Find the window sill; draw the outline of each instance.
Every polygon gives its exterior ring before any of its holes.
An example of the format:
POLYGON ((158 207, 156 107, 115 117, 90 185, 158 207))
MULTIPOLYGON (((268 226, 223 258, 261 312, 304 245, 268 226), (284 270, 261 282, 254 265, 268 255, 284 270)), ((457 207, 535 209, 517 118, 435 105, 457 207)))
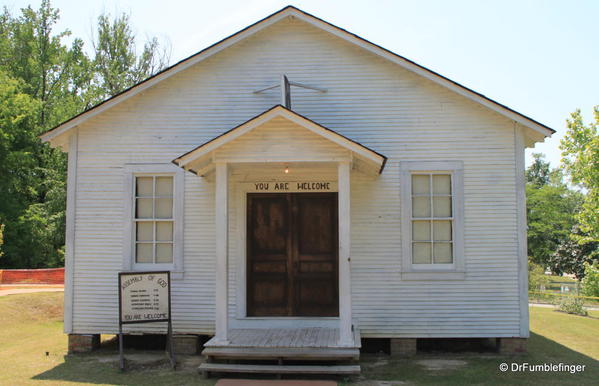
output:
POLYGON ((412 271, 408 272, 401 272, 401 280, 412 281, 420 280, 423 281, 432 281, 455 280, 465 280, 465 271, 412 271))

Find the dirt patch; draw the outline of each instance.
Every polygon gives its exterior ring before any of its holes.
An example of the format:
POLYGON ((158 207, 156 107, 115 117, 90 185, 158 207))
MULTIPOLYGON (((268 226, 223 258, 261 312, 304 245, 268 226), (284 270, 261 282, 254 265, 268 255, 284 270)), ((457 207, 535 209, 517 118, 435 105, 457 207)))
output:
POLYGON ((63 316, 63 293, 59 292, 51 293, 19 294, 0 297, 0 304, 3 310, 0 316, 0 322, 6 321, 10 321, 18 323, 33 321, 61 321, 63 316))
POLYGON ((466 365, 468 363, 464 360, 448 359, 427 359, 423 360, 420 360, 415 363, 423 367, 427 370, 433 371, 452 370, 458 369, 466 365))
POLYGON ((389 381, 373 380, 369 380, 367 381, 361 381, 354 384, 357 386, 394 386, 405 385, 409 384, 407 382, 399 381, 389 381))
POLYGON ((389 363, 389 359, 383 358, 378 358, 372 362, 366 362, 362 364, 363 367, 372 368, 374 368, 388 365, 389 363))
MULTIPOLYGON (((126 367, 128 371, 172 371, 169 358, 165 352, 154 351, 156 352, 125 352, 126 367)), ((177 371, 197 371, 198 366, 204 361, 200 355, 176 355, 177 365, 177 371)), ((96 361, 99 363, 106 363, 115 367, 119 367, 119 357, 118 353, 105 353, 93 354, 86 355, 86 360, 91 361, 96 361)))

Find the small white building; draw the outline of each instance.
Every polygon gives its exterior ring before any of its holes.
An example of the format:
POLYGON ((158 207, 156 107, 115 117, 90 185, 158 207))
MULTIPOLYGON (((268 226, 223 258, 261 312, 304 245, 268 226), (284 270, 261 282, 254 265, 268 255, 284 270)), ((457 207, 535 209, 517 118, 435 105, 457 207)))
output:
MULTIPOLYGON (((65 307, 65 331, 73 341, 118 332, 118 271, 171 270, 172 279, 172 311, 174 332, 179 335, 215 335, 206 348, 238 347, 247 333, 273 332, 281 335, 275 348, 316 347, 359 349, 361 338, 390 338, 393 351, 414 352, 417 338, 500 338, 516 346, 529 336, 524 160, 524 149, 552 134, 553 129, 392 52, 293 7, 286 7, 54 128, 41 138, 69 153, 65 307), (307 344, 300 334, 312 334, 307 344), (297 331, 299 338, 284 342, 297 331)), ((147 332, 165 331, 163 324, 129 326, 128 331, 147 332)))

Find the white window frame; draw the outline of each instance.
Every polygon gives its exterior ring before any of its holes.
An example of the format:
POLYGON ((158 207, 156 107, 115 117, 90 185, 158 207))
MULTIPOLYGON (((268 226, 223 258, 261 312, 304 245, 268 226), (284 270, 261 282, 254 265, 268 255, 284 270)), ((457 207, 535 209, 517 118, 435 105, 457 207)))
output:
POLYGON ((123 269, 127 271, 152 271, 165 270, 170 271, 172 279, 182 279, 184 271, 183 261, 184 223, 184 170, 172 164, 129 164, 124 167, 124 220, 123 246, 124 252, 123 269), (135 263, 135 178, 140 176, 173 176, 173 218, 174 222, 173 235, 173 263, 135 263))
POLYGON ((464 237, 464 196, 463 161, 401 161, 400 166, 400 185, 402 218, 401 223, 402 245, 401 276, 402 280, 460 280, 465 278, 464 237), (452 232, 453 262, 449 264, 412 264, 412 174, 451 174, 452 196, 452 232))

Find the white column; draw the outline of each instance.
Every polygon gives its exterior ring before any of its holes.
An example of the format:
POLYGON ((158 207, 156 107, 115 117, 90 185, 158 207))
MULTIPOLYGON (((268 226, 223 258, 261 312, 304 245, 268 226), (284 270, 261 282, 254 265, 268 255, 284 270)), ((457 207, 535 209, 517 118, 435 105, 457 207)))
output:
POLYGON ((228 169, 226 163, 216 163, 216 170, 215 185, 216 247, 216 297, 215 338, 219 343, 226 344, 228 337, 228 169))
POLYGON ((350 213, 350 162, 340 162, 338 165, 338 211, 339 233, 339 308, 340 330, 340 345, 353 345, 351 297, 350 245, 350 222, 351 218, 350 213))

